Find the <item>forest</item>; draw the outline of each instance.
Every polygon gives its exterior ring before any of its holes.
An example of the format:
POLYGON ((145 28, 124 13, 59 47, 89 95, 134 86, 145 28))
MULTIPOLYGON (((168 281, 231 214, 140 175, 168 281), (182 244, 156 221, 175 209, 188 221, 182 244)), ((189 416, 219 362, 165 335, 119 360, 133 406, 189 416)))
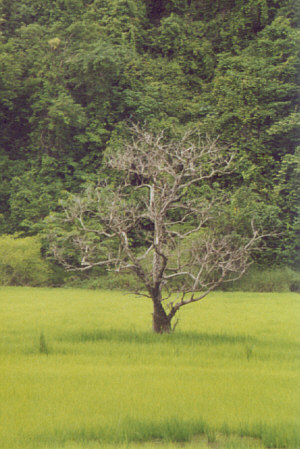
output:
MULTIPOLYGON (((248 210, 263 223, 266 230, 277 234, 265 240, 264 250, 253 255, 254 265, 260 270, 288 267, 292 270, 299 268, 299 147, 297 148, 299 76, 299 10, 293 0, 125 0, 0 0, 0 233, 2 284, 56 285, 65 282, 64 275, 54 263, 43 266, 39 254, 45 259, 47 255, 47 217, 60 210, 60 201, 68 193, 78 193, 86 183, 95 182, 101 177, 113 180, 114 175, 106 163, 105 153, 119 147, 127 136, 129 124, 138 123, 155 132, 164 131, 165 135, 175 138, 188 130, 195 129, 229 146, 235 154, 236 170, 221 179, 208 180, 208 188, 214 187, 230 197, 230 213, 238 213, 238 222, 241 227, 248 210), (24 264, 25 251, 30 252, 29 269, 24 264), (19 249, 24 256, 17 256, 19 249)), ((79 274, 80 281, 87 275, 79 274)))

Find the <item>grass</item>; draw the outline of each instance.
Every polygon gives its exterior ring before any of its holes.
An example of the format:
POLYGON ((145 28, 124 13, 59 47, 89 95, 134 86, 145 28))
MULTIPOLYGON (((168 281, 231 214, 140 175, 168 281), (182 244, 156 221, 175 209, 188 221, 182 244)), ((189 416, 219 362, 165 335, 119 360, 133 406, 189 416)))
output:
POLYGON ((151 304, 146 300, 113 292, 70 289, 41 289, 5 287, 0 289, 0 449, 96 449, 100 448, 159 449, 196 449, 217 448, 232 449, 299 448, 299 416, 299 295, 292 293, 215 293, 201 303, 189 306, 183 310, 175 333, 170 335, 155 335, 151 333, 151 304))

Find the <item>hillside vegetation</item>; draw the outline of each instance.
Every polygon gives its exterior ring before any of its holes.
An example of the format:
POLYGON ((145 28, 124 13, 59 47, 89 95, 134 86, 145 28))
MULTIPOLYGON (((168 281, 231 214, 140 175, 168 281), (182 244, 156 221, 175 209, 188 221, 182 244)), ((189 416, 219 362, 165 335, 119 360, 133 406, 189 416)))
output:
POLYGON ((215 0, 58 0, 23 0, 0 0, 0 124, 0 233, 21 236, 42 235, 44 218, 59 208, 59 201, 66 191, 77 192, 87 180, 96 181, 99 176, 110 178, 111 174, 103 162, 104 150, 117 147, 126 134, 129 121, 144 124, 155 131, 164 129, 166 134, 175 137, 185 129, 196 128, 231 146, 236 153, 237 170, 223 179, 212 181, 232 198, 232 208, 251 208, 268 223, 270 229, 276 229, 277 237, 266 241, 267 250, 253 257, 260 268, 282 265, 297 266, 297 234, 299 227, 297 216, 298 178, 296 141, 298 120, 297 92, 299 33, 297 29, 298 13, 296 2, 289 0, 215 0))

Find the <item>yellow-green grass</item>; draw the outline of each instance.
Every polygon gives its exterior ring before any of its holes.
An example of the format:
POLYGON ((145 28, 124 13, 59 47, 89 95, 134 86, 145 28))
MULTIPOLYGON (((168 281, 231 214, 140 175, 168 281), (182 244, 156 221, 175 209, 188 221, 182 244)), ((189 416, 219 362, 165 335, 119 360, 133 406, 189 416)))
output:
POLYGON ((118 292, 59 289, 0 288, 0 449, 46 449, 151 448, 178 449, 184 441, 187 449, 214 447, 233 449, 271 448, 300 448, 299 437, 299 336, 300 298, 298 294, 213 293, 202 302, 189 306, 182 310, 176 332, 170 335, 153 335, 151 331, 151 305, 147 300, 118 292))

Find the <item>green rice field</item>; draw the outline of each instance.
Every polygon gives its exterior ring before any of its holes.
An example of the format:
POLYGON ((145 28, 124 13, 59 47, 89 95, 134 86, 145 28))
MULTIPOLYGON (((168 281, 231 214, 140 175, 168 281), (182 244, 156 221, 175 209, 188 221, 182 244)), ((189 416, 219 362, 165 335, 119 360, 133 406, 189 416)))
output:
POLYGON ((148 300, 114 291, 97 291, 74 289, 54 289, 2 287, 0 293, 0 449, 116 449, 190 449, 223 448, 227 449, 300 448, 300 409, 299 340, 300 296, 295 293, 214 293, 201 302, 182 309, 175 333, 168 335, 154 335, 151 331, 151 304, 148 300))

